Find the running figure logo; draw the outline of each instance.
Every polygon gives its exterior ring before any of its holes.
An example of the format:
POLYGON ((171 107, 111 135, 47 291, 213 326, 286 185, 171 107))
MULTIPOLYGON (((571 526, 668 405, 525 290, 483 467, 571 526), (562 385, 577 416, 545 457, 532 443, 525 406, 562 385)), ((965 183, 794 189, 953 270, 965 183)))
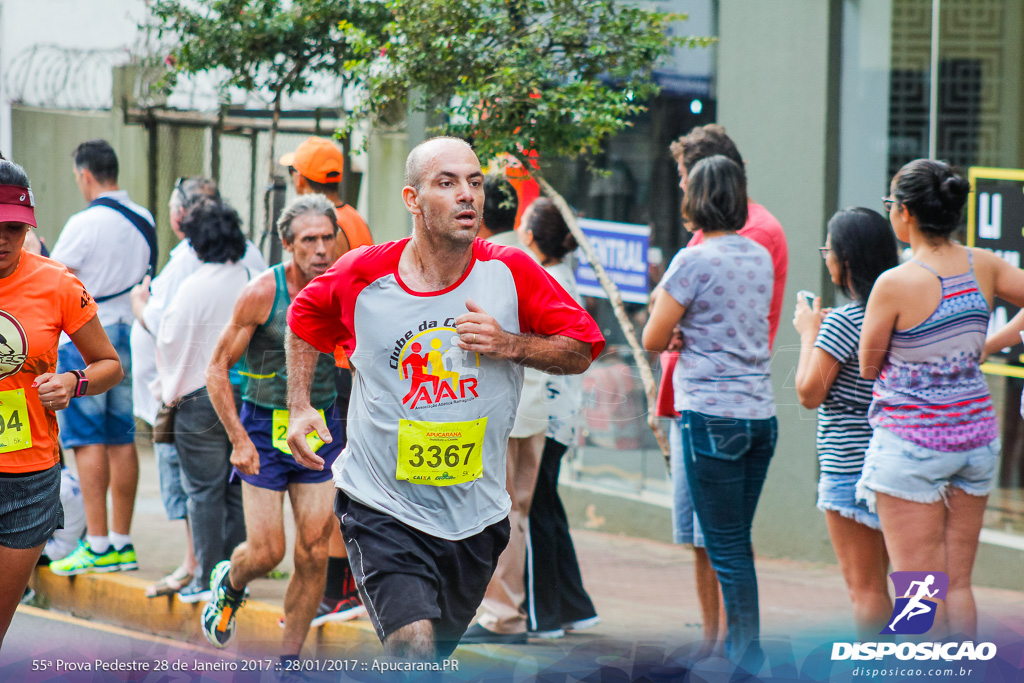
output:
POLYGON ((929 572, 913 572, 905 571, 890 573, 895 589, 896 599, 890 622, 880 633, 891 634, 917 635, 926 633, 933 626, 938 600, 945 600, 948 588, 948 577, 945 573, 937 571, 929 572))
POLYGON ((401 402, 411 409, 468 401, 478 396, 477 388, 480 360, 478 354, 461 349, 458 344, 459 338, 454 326, 454 318, 449 318, 440 326, 437 321, 423 321, 417 330, 411 330, 396 343, 396 349, 392 356, 392 367, 398 370, 400 379, 410 381, 409 388, 401 402))

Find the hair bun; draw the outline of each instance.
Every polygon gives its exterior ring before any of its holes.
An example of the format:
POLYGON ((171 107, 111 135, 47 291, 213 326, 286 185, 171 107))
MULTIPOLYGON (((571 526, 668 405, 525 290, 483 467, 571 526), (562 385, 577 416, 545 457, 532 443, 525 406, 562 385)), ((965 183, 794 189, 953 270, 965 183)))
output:
POLYGON ((562 245, 565 249, 567 253, 573 251, 577 249, 579 245, 576 239, 570 231, 566 235, 562 245))
POLYGON ((943 200, 950 199, 959 204, 965 199, 970 192, 970 183, 965 179, 956 175, 951 175, 942 181, 940 186, 939 193, 943 200))

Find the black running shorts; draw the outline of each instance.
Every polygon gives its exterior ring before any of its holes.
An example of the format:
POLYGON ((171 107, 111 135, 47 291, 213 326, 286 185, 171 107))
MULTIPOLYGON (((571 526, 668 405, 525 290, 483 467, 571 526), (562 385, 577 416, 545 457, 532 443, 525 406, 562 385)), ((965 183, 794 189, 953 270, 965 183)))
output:
POLYGON ((510 528, 507 518, 466 539, 453 541, 432 536, 408 526, 391 516, 358 503, 339 490, 335 502, 335 512, 340 522, 353 574, 369 616, 381 641, 402 627, 421 620, 431 620, 434 626, 437 658, 441 659, 451 655, 476 613, 501 553, 508 543, 510 528))

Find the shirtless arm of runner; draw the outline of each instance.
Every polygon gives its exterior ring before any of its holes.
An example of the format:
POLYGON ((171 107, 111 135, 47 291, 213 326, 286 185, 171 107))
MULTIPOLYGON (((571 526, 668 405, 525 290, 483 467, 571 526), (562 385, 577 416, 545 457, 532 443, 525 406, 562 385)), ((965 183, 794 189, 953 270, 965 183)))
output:
POLYGON ((465 350, 481 353, 491 358, 509 360, 551 374, 580 374, 588 368, 591 362, 591 344, 562 335, 544 336, 532 334, 517 334, 504 331, 496 320, 468 298, 466 304, 468 312, 456 318, 456 329, 460 336, 459 347, 465 350))
POLYGON ((276 290, 274 276, 259 276, 244 288, 235 305, 231 321, 221 333, 206 371, 207 388, 211 402, 225 428, 233 447, 230 463, 249 476, 259 474, 259 454, 239 419, 229 376, 229 369, 242 357, 257 326, 267 320, 272 309, 276 290))
MULTIPOLYGON (((96 395, 105 392, 114 387, 123 377, 123 371, 119 357, 100 323, 98 316, 95 316, 84 325, 69 336, 87 364, 84 370, 85 375, 89 382, 86 395, 96 395)), ((34 384, 38 389, 39 398, 44 406, 52 410, 58 410, 66 408, 74 394, 78 379, 71 372, 63 373, 43 373, 36 378, 34 384)))
POLYGON ((286 362, 288 375, 287 401, 289 410, 289 422, 287 439, 290 451, 297 462, 310 469, 323 470, 325 461, 313 452, 306 439, 306 435, 315 431, 325 443, 331 443, 332 437, 319 413, 310 404, 310 392, 315 369, 320 353, 317 349, 288 329, 285 335, 286 362))

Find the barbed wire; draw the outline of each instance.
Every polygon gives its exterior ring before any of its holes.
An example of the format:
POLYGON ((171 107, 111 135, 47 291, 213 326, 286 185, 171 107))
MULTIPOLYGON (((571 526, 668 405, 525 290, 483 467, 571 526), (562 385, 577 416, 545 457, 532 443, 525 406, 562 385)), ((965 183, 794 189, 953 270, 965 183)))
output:
MULTIPOLYGON (((167 70, 159 58, 144 55, 141 46, 106 49, 78 49, 49 44, 39 44, 26 49, 14 57, 5 75, 7 95, 11 102, 33 106, 62 109, 99 110, 112 108, 113 68, 131 63, 138 67, 131 95, 136 102, 144 106, 164 101, 171 106, 188 110, 214 111, 225 97, 235 106, 260 109, 269 107, 273 96, 268 92, 248 93, 239 89, 232 89, 225 93, 221 86, 225 79, 224 74, 218 71, 180 77, 175 88, 169 95, 159 90, 155 84, 167 70)), ((316 74, 309 92, 286 98, 283 108, 337 107, 340 95, 340 81, 331 75, 316 74)))
POLYGON ((7 95, 12 102, 43 107, 74 109, 106 109, 111 107, 112 68, 131 60, 131 52, 128 48, 105 49, 76 49, 47 44, 40 44, 26 49, 14 57, 5 75, 7 95))

